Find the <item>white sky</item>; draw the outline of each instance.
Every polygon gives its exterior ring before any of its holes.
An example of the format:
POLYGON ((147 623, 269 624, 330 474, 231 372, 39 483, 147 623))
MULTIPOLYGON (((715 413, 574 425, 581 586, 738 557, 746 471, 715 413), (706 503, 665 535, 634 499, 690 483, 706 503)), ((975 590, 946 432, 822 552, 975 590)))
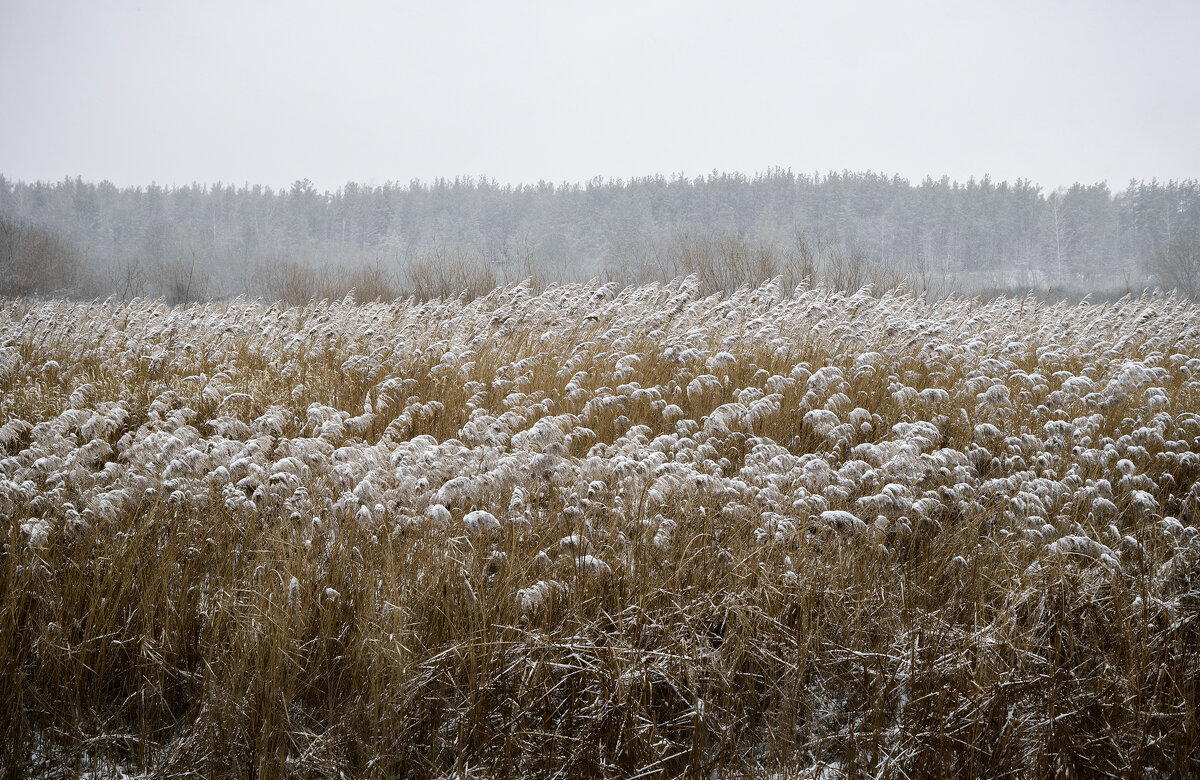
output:
POLYGON ((473 175, 511 183, 721 171, 759 172, 778 165, 802 172, 867 169, 904 176, 1028 178, 1047 187, 1105 180, 1118 190, 1132 178, 1200 178, 1200 2, 729 2, 376 2, 268 0, 196 1, 0 0, 0 172, 14 180, 52 180, 75 175, 123 184, 214 182, 286 185, 305 176, 325 190, 352 180, 368 183, 473 175))

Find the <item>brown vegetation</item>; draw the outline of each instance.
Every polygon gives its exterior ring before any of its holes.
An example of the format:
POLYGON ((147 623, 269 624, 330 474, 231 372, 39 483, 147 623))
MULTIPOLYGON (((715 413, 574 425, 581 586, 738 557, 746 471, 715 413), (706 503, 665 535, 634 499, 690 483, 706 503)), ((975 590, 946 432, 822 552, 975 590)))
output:
MULTIPOLYGON (((510 287, 476 299, 364 305, 336 301, 293 308, 241 302, 208 306, 28 304, 0 309, 0 657, 0 760, 9 776, 145 771, 159 777, 763 777, 1184 777, 1200 773, 1200 493, 1200 383, 1200 314, 1173 297, 1120 302, 1112 307, 1046 307, 1029 300, 927 302, 903 293, 849 295, 773 284, 710 298, 688 280, 620 292, 614 286, 510 287), (864 528, 821 513, 820 504, 864 515, 864 528), (909 491, 908 508, 884 508, 879 497, 909 491), (468 522, 472 510, 490 511, 499 526, 468 522), (830 469, 859 477, 822 488, 830 469), (844 430, 822 428, 828 415, 855 422, 844 430), (908 434, 918 420, 937 433, 908 434)), ((417 273, 428 292, 466 287, 451 265, 417 273)), ((675 263, 709 263, 696 251, 675 263)))
POLYGON ((29 226, 0 215, 0 297, 15 297, 41 295, 87 295, 92 286, 76 250, 65 241, 44 230, 29 226))

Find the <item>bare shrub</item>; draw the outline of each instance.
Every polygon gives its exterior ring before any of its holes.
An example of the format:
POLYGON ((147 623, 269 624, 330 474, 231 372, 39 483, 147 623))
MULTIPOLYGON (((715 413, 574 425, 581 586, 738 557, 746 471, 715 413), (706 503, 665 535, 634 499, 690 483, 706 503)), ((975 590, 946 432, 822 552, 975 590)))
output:
POLYGON ((94 285, 85 271, 80 256, 69 243, 42 229, 0 217, 0 296, 13 297, 36 295, 49 295, 92 294, 94 285))
POLYGON ((609 277, 632 284, 656 281, 665 283, 673 278, 691 276, 695 278, 704 292, 729 294, 742 287, 755 287, 771 279, 778 279, 783 289, 790 291, 801 285, 822 285, 834 289, 853 292, 867 285, 880 291, 896 287, 905 281, 905 275, 874 262, 863 252, 846 252, 837 247, 815 247, 805 234, 798 232, 791 246, 780 246, 767 242, 753 242, 741 236, 717 235, 699 238, 685 236, 658 249, 648 257, 632 259, 611 269, 609 277))
POLYGON ((198 268, 196 256, 193 252, 188 259, 178 259, 161 262, 157 270, 157 285, 159 293, 169 305, 191 303, 206 299, 208 295, 209 276, 198 268))
POLYGON ((110 288, 113 294, 120 300, 128 300, 145 296, 148 288, 148 281, 145 269, 142 265, 140 258, 132 257, 119 262, 110 272, 110 288))
POLYGON ((469 300, 483 296, 497 287, 498 280, 494 271, 486 262, 454 253, 439 250, 416 259, 403 268, 401 276, 403 288, 419 300, 454 298, 465 293, 469 300))
POLYGON ((293 261, 277 260, 258 265, 251 274, 252 292, 274 301, 280 301, 290 306, 300 306, 311 300, 320 298, 322 280, 319 273, 307 265, 293 261))
POLYGON ((347 288, 347 295, 352 293, 355 300, 361 302, 386 301, 393 300, 401 296, 401 291, 395 282, 392 274, 378 264, 370 264, 358 268, 350 272, 345 278, 343 283, 347 288))
POLYGON ((866 254, 860 251, 845 252, 833 251, 826 257, 821 276, 821 284, 832 289, 853 292, 868 286, 877 291, 883 291, 895 288, 901 285, 905 279, 901 273, 877 263, 872 262, 866 254))
POLYGON ((379 264, 367 264, 347 270, 324 268, 318 269, 300 262, 288 260, 262 264, 255 269, 251 277, 252 291, 274 301, 280 301, 290 306, 301 306, 311 301, 328 300, 340 300, 348 296, 359 302, 369 302, 394 299, 403 295, 392 273, 379 264))
POLYGON ((1180 233, 1173 237, 1166 247, 1158 255, 1156 259, 1157 272, 1160 279, 1165 286, 1176 289, 1190 297, 1200 296, 1200 233, 1180 233))

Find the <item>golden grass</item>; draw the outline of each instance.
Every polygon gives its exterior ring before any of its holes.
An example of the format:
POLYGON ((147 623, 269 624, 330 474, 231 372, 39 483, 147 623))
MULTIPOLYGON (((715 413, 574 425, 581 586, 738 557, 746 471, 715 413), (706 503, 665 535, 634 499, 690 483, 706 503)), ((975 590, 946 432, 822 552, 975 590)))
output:
POLYGON ((879 777, 1180 777, 1200 773, 1200 491, 1200 360, 1200 311, 1167 295, 1097 307, 844 293, 769 285, 704 298, 695 278, 654 286, 515 287, 421 304, 326 302, 288 308, 244 301, 169 309, 160 303, 5 303, 0 315, 0 576, 0 754, 7 775, 61 777, 121 770, 163 777, 688 776, 879 777), (471 527, 468 514, 489 511, 499 528, 471 527), (845 525, 832 510, 848 510, 867 525, 845 525))

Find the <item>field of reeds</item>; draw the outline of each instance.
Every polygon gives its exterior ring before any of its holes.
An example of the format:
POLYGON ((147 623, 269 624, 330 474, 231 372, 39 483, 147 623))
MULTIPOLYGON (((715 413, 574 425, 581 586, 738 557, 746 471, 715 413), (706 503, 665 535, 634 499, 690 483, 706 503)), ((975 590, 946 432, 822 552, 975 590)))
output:
POLYGON ((928 300, 902 292, 848 294, 775 282, 708 297, 692 277, 656 285, 508 286, 478 297, 360 304, 348 298, 289 307, 244 300, 169 308, 161 302, 3 302, 0 314, 0 769, 12 777, 691 777, 1186 777, 1200 771, 1200 307, 1165 294, 1076 306, 1010 298, 928 300))

